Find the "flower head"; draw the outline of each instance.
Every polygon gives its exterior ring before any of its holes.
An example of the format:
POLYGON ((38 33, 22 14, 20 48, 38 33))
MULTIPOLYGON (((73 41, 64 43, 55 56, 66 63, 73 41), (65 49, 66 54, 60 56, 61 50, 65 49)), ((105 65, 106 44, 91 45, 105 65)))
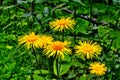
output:
POLYGON ((33 32, 29 33, 27 36, 27 34, 23 36, 20 37, 19 40, 18 40, 20 45, 24 44, 22 45, 28 48, 26 49, 34 48, 34 49, 39 47, 40 40, 40 36, 39 35, 35 35, 35 34, 36 33, 33 32))
POLYGON ((107 70, 107 67, 106 69, 105 64, 101 64, 98 62, 93 62, 95 63, 91 63, 89 69, 90 69, 90 73, 93 74, 100 75, 98 76, 104 75, 107 70))
POLYGON ((65 29, 73 29, 73 27, 74 27, 76 23, 75 20, 74 20, 69 17, 65 18, 65 17, 60 18, 62 19, 56 19, 56 20, 49 23, 50 27, 51 28, 56 31, 63 31, 65 29))
POLYGON ((42 35, 40 38, 40 45, 39 43, 40 48, 44 48, 46 45, 50 44, 53 40, 52 36, 42 35))
POLYGON ((44 50, 44 54, 48 56, 48 57, 52 56, 57 58, 58 57, 60 56, 63 60, 64 58, 64 54, 66 53, 70 54, 68 53, 71 53, 71 51, 68 46, 70 43, 66 41, 64 42, 59 41, 55 41, 53 42, 47 46, 46 47, 44 50))
POLYGON ((91 57, 91 59, 95 56, 99 55, 101 53, 102 49, 96 42, 94 43, 87 41, 89 42, 85 41, 83 42, 79 41, 79 45, 75 46, 76 52, 78 54, 82 56, 80 57, 86 57, 84 58, 90 59, 91 57))

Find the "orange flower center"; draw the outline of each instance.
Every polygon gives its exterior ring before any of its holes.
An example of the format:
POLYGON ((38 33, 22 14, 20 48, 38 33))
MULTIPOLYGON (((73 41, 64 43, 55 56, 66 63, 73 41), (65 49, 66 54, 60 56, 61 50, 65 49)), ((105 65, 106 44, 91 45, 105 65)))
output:
POLYGON ((67 25, 67 21, 65 20, 59 20, 58 23, 58 25, 63 26, 67 25))
POLYGON ((101 71, 101 70, 100 66, 95 66, 94 70, 97 71, 101 71))
POLYGON ((83 46, 83 51, 87 53, 93 52, 93 47, 89 44, 87 44, 83 46))
POLYGON ((62 42, 56 41, 58 42, 54 42, 52 45, 52 49, 58 51, 59 49, 59 51, 63 49, 64 48, 64 44, 62 42))
POLYGON ((38 38, 38 37, 34 35, 31 35, 27 37, 27 42, 33 42, 39 39, 38 38))

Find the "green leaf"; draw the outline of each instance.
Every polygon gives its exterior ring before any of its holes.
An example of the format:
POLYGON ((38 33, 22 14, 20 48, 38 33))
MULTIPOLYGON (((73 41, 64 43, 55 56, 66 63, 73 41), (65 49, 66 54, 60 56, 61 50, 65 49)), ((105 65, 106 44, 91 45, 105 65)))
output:
POLYGON ((46 70, 40 70, 42 71, 38 70, 35 70, 33 75, 33 79, 36 80, 44 80, 44 79, 41 75, 40 77, 41 72, 43 76, 44 75, 50 73, 46 70))
POLYGON ((61 64, 60 71, 60 75, 62 75, 66 74, 71 66, 71 64, 69 63, 65 64, 61 64))
POLYGON ((12 49, 14 47, 12 46, 7 45, 6 48, 8 49, 12 49))
POLYGON ((111 29, 108 28, 104 26, 99 26, 98 31, 98 33, 99 37, 103 37, 104 36, 108 33, 109 33, 111 29))
POLYGON ((76 28, 76 33, 82 32, 80 33, 86 34, 87 32, 86 27, 84 26, 77 25, 76 28))
POLYGON ((69 0, 61 0, 59 1, 65 2, 69 2, 69 0))
POLYGON ((53 67, 54 74, 57 75, 57 71, 56 64, 56 60, 54 60, 53 67))
POLYGON ((40 20, 44 17, 43 16, 42 14, 37 14, 37 16, 36 16, 38 20, 40 20))
POLYGON ((11 5, 13 6, 4 6, 0 7, 0 11, 1 10, 4 9, 2 10, 10 9, 16 7, 16 5, 11 5))
POLYGON ((76 66, 82 65, 79 63, 81 62, 75 61, 73 62, 72 60, 71 65, 76 66))
POLYGON ((45 1, 46 0, 35 0, 35 3, 41 3, 45 1))
POLYGON ((44 7, 44 8, 43 12, 46 17, 49 13, 49 11, 48 7, 44 7))
POLYGON ((113 46, 112 47, 116 49, 120 48, 120 32, 116 32, 116 37, 114 41, 113 42, 113 46))
MULTIPOLYGON (((67 62, 69 63, 61 63, 60 66, 61 64, 60 69, 60 76, 66 74, 71 66, 71 63, 67 62)), ((56 64, 56 60, 54 60, 53 68, 55 76, 56 74, 57 76, 57 69, 56 64)))
POLYGON ((78 21, 77 25, 75 29, 77 34, 80 33, 87 34, 87 29, 85 28, 89 25, 88 24, 87 22, 80 19, 78 19, 78 21))
POLYGON ((65 57, 63 61, 65 61, 70 62, 71 60, 70 56, 67 54, 65 54, 64 57, 65 57))
POLYGON ((86 6, 85 5, 81 0, 73 0, 73 1, 78 3, 82 5, 82 6, 86 6))
POLYGON ((33 2, 35 0, 25 0, 28 2, 33 2))
POLYGON ((17 2, 18 4, 27 3, 27 1, 19 0, 17 0, 17 2))
POLYGON ((44 78, 36 74, 33 75, 33 80, 44 80, 44 78))
POLYGON ((84 76, 80 76, 79 80, 87 80, 87 78, 83 75, 84 76))
POLYGON ((49 71, 47 70, 41 70, 41 73, 40 70, 36 70, 35 69, 34 74, 41 74, 42 73, 44 75, 49 73, 49 71))
POLYGON ((106 0, 105 1, 108 5, 108 0, 106 0))
POLYGON ((110 38, 115 38, 117 33, 115 32, 117 31, 111 30, 109 33, 110 38))
POLYGON ((72 71, 72 72, 69 73, 68 78, 69 79, 73 78, 77 76, 77 73, 72 71))
POLYGON ((29 75, 25 75, 26 80, 31 80, 31 76, 29 75))
POLYGON ((16 23, 17 23, 17 21, 13 21, 11 22, 4 27, 3 26, 3 30, 4 30, 9 27, 16 23))

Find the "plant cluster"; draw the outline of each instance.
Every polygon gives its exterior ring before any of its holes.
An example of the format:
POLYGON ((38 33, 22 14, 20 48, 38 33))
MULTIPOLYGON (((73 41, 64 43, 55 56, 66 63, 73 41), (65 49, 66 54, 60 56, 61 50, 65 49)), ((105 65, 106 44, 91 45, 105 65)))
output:
MULTIPOLYGON (((56 20, 49 23, 51 29, 52 29, 56 31, 61 31, 62 36, 61 40, 63 41, 54 40, 51 36, 40 34, 42 35, 35 35, 35 33, 33 32, 30 33, 20 37, 18 41, 19 41, 19 44, 24 46, 25 47, 29 50, 32 50, 32 54, 34 54, 36 60, 36 64, 39 65, 37 56, 36 49, 37 47, 37 51, 39 48, 42 54, 40 55, 45 55, 49 58, 51 57, 56 59, 53 60, 57 63, 54 66, 55 69, 51 69, 54 70, 54 74, 57 76, 57 80, 58 80, 62 79, 62 75, 66 74, 67 72, 66 73, 63 69, 62 73, 61 70, 62 60, 63 62, 66 57, 72 58, 67 54, 76 55, 72 53, 77 53, 76 56, 78 56, 82 58, 86 61, 85 64, 86 64, 83 69, 83 74, 89 74, 86 72, 88 69, 86 68, 88 68, 87 64, 88 64, 87 60, 89 60, 89 61, 94 57, 98 57, 98 55, 100 55, 102 51, 102 47, 101 46, 96 43, 98 42, 93 43, 92 41, 80 41, 78 42, 79 44, 72 47, 73 46, 70 46, 72 43, 70 41, 64 40, 64 34, 65 30, 69 30, 70 29, 74 30, 73 27, 75 26, 76 22, 76 21, 70 18, 71 17, 65 18, 64 17, 60 19, 56 19, 56 20), (64 55, 67 55, 67 57, 66 56, 64 55), (71 47, 71 49, 69 48, 71 47)), ((105 64, 98 62, 91 62, 93 61, 89 62, 90 68, 89 66, 89 72, 92 74, 96 74, 97 76, 101 76, 105 74, 107 70, 107 66, 106 68, 105 64)), ((69 66, 67 70, 73 65, 69 64, 69 66)), ((42 58, 41 56, 41 60, 44 60, 43 56, 42 58)), ((51 62, 47 64, 53 64, 53 62, 51 62)), ((42 75, 42 72, 40 68, 39 68, 40 71, 42 75)), ((44 77, 45 80, 49 78, 44 77)), ((73 59, 70 60, 74 63, 73 59)), ((51 80, 53 78, 51 77, 50 77, 51 80)), ((63 68, 67 68, 65 67, 63 66, 63 68)), ((51 73, 53 72, 48 72, 51 73)), ((50 67, 49 65, 48 67, 50 67)))
POLYGON ((120 22, 120 0, 0 0, 0 80, 115 80, 120 80, 120 22))

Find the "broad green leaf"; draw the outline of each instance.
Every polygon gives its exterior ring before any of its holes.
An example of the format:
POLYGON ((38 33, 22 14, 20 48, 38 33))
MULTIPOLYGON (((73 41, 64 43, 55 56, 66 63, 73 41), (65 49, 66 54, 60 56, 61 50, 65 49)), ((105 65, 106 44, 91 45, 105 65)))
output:
POLYGON ((44 78, 36 74, 33 75, 33 80, 44 80, 44 78))
MULTIPOLYGON (((60 64, 59 62, 60 68, 60 76, 63 75, 68 72, 69 68, 71 67, 71 63, 69 62, 67 63, 62 63, 60 64)), ((57 76, 57 68, 56 63, 57 65, 56 60, 54 60, 53 68, 55 76, 56 74, 57 76)))
POLYGON ((87 31, 87 27, 88 29, 89 23, 87 21, 77 18, 77 25, 75 29, 76 33, 78 34, 79 33, 88 34, 87 31))
POLYGON ((76 28, 76 33, 80 33, 78 32, 85 34, 87 34, 87 31, 85 26, 83 26, 77 25, 76 28))
POLYGON ((65 61, 70 62, 71 60, 70 56, 66 54, 65 53, 63 61, 65 61))
POLYGON ((50 73, 46 70, 40 70, 42 71, 38 70, 35 70, 33 75, 33 79, 36 80, 44 80, 44 78, 43 77, 38 74, 40 74, 44 75, 50 73))
POLYGON ((60 71, 60 75, 62 75, 66 74, 71 66, 71 64, 69 63, 65 64, 61 64, 60 71))

